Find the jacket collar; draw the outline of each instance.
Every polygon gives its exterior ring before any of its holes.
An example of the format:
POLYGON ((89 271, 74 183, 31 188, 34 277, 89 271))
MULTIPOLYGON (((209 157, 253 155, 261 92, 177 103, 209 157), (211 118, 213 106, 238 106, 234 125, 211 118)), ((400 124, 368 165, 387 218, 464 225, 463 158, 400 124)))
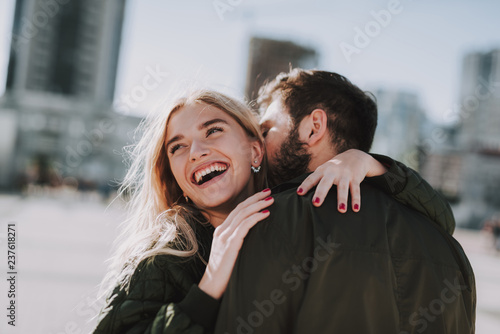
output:
POLYGON ((291 180, 278 185, 272 188, 271 193, 274 194, 282 192, 288 190, 292 188, 298 188, 298 186, 313 172, 309 172, 301 175, 291 180))

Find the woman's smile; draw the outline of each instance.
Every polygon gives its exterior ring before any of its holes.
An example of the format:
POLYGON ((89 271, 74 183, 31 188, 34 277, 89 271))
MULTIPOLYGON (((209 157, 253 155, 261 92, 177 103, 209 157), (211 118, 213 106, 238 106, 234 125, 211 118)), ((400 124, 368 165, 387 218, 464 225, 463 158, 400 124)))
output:
POLYGON ((254 192, 251 168, 255 151, 254 146, 259 145, 256 140, 252 139, 235 119, 221 110, 213 106, 201 103, 186 105, 173 113, 167 125, 165 144, 172 173, 186 197, 199 207, 208 211, 212 210, 222 211, 234 206, 254 192))
POLYGON ((212 162, 207 162, 196 168, 192 175, 191 179, 192 183, 200 187, 207 187, 216 182, 226 175, 226 173, 231 166, 227 163, 219 161, 212 162))

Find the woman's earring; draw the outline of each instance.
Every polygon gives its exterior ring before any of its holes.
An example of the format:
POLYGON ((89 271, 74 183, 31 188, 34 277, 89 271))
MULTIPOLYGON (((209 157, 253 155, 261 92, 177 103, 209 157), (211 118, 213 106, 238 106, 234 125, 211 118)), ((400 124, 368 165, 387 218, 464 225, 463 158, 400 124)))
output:
MULTIPOLYGON (((261 169, 261 168, 260 164, 258 167, 254 167, 252 164, 251 169, 254 173, 258 173, 261 169)), ((257 163, 257 159, 256 161, 253 162, 256 163, 257 163)))
POLYGON ((189 199, 186 195, 185 197, 186 203, 189 203, 189 199))

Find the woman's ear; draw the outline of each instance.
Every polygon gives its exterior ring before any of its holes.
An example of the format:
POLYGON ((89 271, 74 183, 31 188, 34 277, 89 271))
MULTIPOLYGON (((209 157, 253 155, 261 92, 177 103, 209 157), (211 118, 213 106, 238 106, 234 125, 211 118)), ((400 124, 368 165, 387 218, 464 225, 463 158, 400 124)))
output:
POLYGON ((252 160, 251 162, 252 166, 257 167, 261 165, 262 163, 264 152, 264 148, 263 143, 257 140, 253 140, 251 144, 252 154, 252 160))
POLYGON ((322 109, 315 109, 307 116, 302 120, 299 129, 299 136, 301 141, 307 143, 308 146, 311 147, 320 142, 327 132, 327 120, 328 118, 326 112, 322 109))

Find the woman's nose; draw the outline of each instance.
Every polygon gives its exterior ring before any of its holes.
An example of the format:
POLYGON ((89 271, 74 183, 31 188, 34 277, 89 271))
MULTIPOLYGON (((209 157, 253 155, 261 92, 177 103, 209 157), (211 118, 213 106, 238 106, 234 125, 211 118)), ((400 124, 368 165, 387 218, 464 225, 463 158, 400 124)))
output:
POLYGON ((191 145, 190 154, 190 161, 194 162, 202 157, 206 156, 208 155, 210 150, 209 150, 207 146, 203 143, 199 141, 193 141, 191 145))

